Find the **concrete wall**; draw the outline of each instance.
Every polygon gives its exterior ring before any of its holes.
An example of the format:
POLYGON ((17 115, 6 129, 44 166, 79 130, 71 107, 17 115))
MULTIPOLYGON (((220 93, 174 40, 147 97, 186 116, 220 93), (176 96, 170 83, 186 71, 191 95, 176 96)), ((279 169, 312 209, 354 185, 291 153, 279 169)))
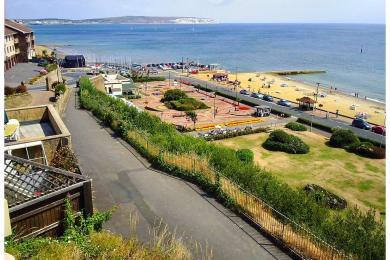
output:
POLYGON ((27 121, 45 121, 48 119, 48 115, 47 106, 33 106, 31 107, 16 108, 10 109, 6 109, 6 112, 9 119, 16 119, 20 122, 27 121))
POLYGON ((37 141, 42 141, 49 164, 52 160, 57 149, 63 145, 67 145, 71 146, 71 135, 62 120, 60 116, 52 105, 44 105, 40 106, 30 107, 10 109, 6 110, 9 119, 16 119, 20 122, 27 121, 49 121, 55 132, 55 134, 49 136, 33 138, 26 140, 21 140, 10 142, 5 143, 5 146, 13 145, 32 142, 37 141))
POLYGON ((102 75, 98 75, 90 78, 91 83, 95 86, 95 88, 102 92, 106 93, 104 81, 104 77, 102 75))
POLYGON ((61 82, 62 84, 63 80, 62 75, 58 68, 57 69, 50 72, 46 75, 46 82, 47 90, 53 90, 52 88, 52 84, 56 82, 61 82))

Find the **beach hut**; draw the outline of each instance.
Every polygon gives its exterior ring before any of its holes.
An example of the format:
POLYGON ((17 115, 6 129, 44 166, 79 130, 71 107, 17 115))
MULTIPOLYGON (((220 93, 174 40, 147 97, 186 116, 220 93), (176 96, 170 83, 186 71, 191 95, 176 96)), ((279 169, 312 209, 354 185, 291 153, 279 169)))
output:
POLYGON ((299 108, 303 110, 313 110, 314 106, 314 104, 317 102, 309 97, 305 96, 306 97, 298 98, 297 100, 299 103, 299 108))

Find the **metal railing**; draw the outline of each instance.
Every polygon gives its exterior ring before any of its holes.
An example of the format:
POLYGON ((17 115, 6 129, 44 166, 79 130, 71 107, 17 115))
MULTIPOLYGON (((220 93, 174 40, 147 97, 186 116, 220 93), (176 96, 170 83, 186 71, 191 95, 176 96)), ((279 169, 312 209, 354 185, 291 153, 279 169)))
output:
POLYGON ((145 135, 135 130, 131 130, 127 132, 126 139, 131 143, 145 151, 147 155, 153 158, 158 158, 167 165, 195 175, 200 175, 206 179, 212 185, 218 186, 220 191, 234 202, 238 211, 247 217, 263 231, 291 250, 295 254, 303 259, 352 259, 352 257, 343 253, 327 243, 312 233, 304 227, 295 222, 273 208, 261 199, 249 192, 227 177, 222 175, 213 169, 209 163, 207 158, 201 157, 195 154, 177 154, 166 151, 157 145, 149 141, 145 135))

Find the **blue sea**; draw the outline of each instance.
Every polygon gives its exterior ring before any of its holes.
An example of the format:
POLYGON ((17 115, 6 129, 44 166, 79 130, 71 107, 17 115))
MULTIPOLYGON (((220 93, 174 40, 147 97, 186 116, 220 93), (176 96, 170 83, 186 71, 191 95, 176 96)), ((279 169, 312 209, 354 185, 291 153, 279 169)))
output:
POLYGON ((294 77, 309 82, 319 82, 325 85, 336 87, 347 92, 359 92, 359 96, 366 96, 381 100, 385 100, 385 25, 345 24, 219 24, 197 25, 145 25, 123 24, 92 24, 90 25, 32 25, 36 35, 36 43, 54 46, 58 49, 70 54, 83 54, 89 61, 125 61, 129 63, 170 62, 185 60, 198 61, 205 64, 214 63, 219 63, 226 69, 233 71, 257 71, 307 69, 326 70, 326 74, 299 75, 294 77))

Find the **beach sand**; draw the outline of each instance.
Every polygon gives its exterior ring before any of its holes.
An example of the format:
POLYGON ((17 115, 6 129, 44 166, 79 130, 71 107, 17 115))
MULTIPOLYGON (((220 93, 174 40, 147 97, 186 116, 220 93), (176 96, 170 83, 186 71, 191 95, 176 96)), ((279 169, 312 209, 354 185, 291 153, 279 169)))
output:
MULTIPOLYGON (((237 78, 241 83, 240 89, 246 89, 250 91, 258 92, 271 95, 275 97, 285 99, 290 101, 297 102, 296 99, 304 96, 308 96, 315 100, 316 87, 312 85, 290 79, 287 77, 265 72, 250 72, 246 73, 238 73, 237 78), (269 81, 273 81, 275 82, 270 84, 271 88, 263 87, 262 86, 264 82, 267 86, 269 81), (287 84, 287 87, 281 87, 282 83, 287 84)), ((354 117, 359 113, 365 113, 368 117, 367 122, 379 125, 384 125, 385 117, 385 104, 352 96, 332 90, 320 87, 319 92, 327 95, 324 97, 318 97, 318 101, 317 108, 320 104, 322 105, 321 109, 335 113, 338 109, 340 115, 344 115, 350 117, 354 117), (355 110, 350 109, 352 105, 355 105, 355 110)), ((191 76, 204 80, 210 80, 212 76, 212 73, 201 73, 191 76)), ((236 74, 229 74, 229 80, 234 81, 236 78, 236 74)), ((232 89, 232 86, 225 83, 220 84, 232 89)), ((349 121, 353 119, 345 119, 349 121)))

